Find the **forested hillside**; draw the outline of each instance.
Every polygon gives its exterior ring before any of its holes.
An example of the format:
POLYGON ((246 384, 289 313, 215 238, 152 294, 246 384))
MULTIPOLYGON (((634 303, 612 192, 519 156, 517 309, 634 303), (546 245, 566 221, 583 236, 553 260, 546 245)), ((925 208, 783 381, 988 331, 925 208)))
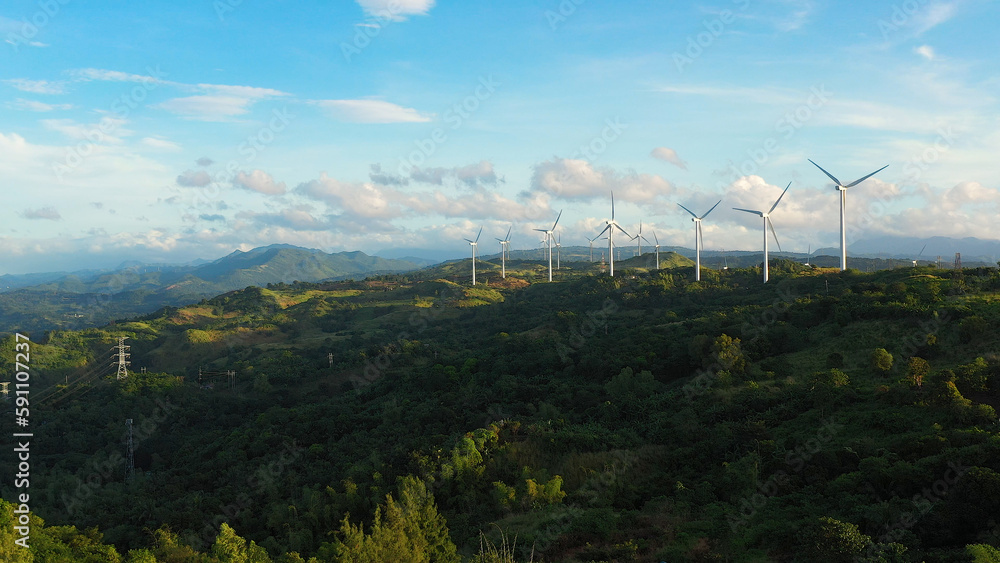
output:
MULTIPOLYGON (((456 268, 355 282, 275 284, 249 288, 95 329, 33 334, 32 548, 14 546, 12 503, 0 504, 0 559, 7 561, 239 562, 250 561, 790 561, 1000 562, 1000 354, 1000 273, 995 269, 906 268, 872 273, 815 269, 774 259, 769 284, 761 285, 759 268, 704 271, 701 283, 681 261, 659 271, 623 264, 612 278, 569 267, 552 283, 539 282, 539 264, 508 265, 507 280, 488 267, 476 287, 435 277, 461 274, 456 268), (115 382, 108 351, 120 336, 129 338, 133 374, 123 382, 115 382), (135 477, 125 481, 125 419, 134 419, 135 477)), ((0 342, 0 366, 13 373, 14 339, 0 342)), ((13 483, 4 481, 3 499, 14 499, 13 483)))

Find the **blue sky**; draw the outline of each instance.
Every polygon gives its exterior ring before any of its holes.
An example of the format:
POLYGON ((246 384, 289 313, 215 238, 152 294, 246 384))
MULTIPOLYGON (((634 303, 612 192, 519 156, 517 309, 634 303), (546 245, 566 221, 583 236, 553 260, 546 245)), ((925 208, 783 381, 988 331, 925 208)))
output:
POLYGON ((217 0, 144 3, 10 0, 0 10, 0 165, 8 198, 0 214, 0 274, 112 266, 126 260, 182 262, 280 242, 334 251, 416 247, 468 251, 463 239, 483 226, 491 241, 513 224, 513 248, 537 248, 536 227, 548 227, 560 209, 563 244, 586 244, 610 213, 609 192, 614 189, 619 223, 655 231, 661 243, 693 246, 693 227, 677 201, 700 212, 724 200, 703 225, 707 249, 758 249, 760 220, 730 208, 768 208, 789 181, 793 185, 772 218, 786 251, 837 245, 839 204, 831 183, 807 158, 848 182, 887 164, 889 168, 848 193, 849 241, 881 234, 994 238, 1000 194, 994 157, 999 153, 997 3, 983 0, 870 2, 862 4, 816 0, 724 0, 701 2, 359 0, 352 2, 217 0))

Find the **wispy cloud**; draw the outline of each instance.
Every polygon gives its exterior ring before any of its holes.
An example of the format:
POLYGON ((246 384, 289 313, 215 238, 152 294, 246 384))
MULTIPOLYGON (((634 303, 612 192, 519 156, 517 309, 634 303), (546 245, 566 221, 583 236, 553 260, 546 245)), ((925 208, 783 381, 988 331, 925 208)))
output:
POLYGON ((328 114, 335 118, 343 121, 359 123, 414 123, 431 121, 431 117, 412 108, 408 108, 384 101, 365 99, 355 99, 353 100, 322 100, 313 102, 326 110, 328 114))
POLYGON ((650 156, 669 163, 682 169, 687 171, 687 164, 679 157, 674 149, 666 147, 657 147, 651 151, 650 156))
POLYGON ((32 80, 20 78, 16 79, 9 79, 2 81, 21 91, 39 94, 63 94, 66 90, 64 82, 55 82, 43 80, 32 80))
POLYGON ((931 46, 925 45, 914 48, 914 52, 928 60, 934 60, 936 57, 936 52, 931 46))
POLYGON ((287 192, 286 186, 284 182, 275 182, 274 178, 265 171, 257 169, 248 174, 242 171, 237 174, 233 181, 234 186, 255 192, 267 195, 281 195, 287 192))
POLYGON ((17 100, 7 103, 7 107, 13 109, 38 112, 46 112, 58 110, 69 110, 75 107, 71 104, 49 104, 37 101, 18 98, 17 100))
POLYGON ((408 16, 417 15, 426 15, 435 4, 435 0, 356 0, 360 7, 369 15, 376 18, 395 21, 402 21, 406 20, 408 16))
POLYGON ((32 209, 26 209, 23 213, 23 218, 29 219, 60 220, 61 216, 57 210, 53 207, 42 207, 44 208, 32 209))

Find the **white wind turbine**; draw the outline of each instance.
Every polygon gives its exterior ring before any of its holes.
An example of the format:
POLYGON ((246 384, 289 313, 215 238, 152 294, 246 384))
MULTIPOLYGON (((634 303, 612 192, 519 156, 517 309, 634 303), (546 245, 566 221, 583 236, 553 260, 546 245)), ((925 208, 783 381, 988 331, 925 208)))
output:
POLYGON ((615 221, 615 213, 613 193, 611 191, 611 197, 612 211, 611 218, 605 221, 606 225, 605 229, 597 236, 599 237, 606 232, 608 233, 609 247, 609 263, 610 267, 609 272, 613 278, 614 272, 614 252, 613 233, 616 228, 629 237, 631 236, 615 221))
POLYGON ((478 241, 481 235, 483 229, 482 226, 475 240, 465 239, 472 247, 472 286, 476 285, 476 256, 478 241))
POLYGON ((636 236, 630 238, 630 240, 634 240, 637 241, 637 256, 642 256, 641 245, 641 240, 646 240, 647 244, 649 241, 642 236, 642 223, 640 219, 639 229, 636 236))
POLYGON ((556 250, 557 262, 556 268, 557 270, 561 269, 561 233, 557 236, 556 243, 556 250))
POLYGON ((809 161, 817 167, 835 183, 836 188, 840 193, 840 218, 841 240, 841 271, 846 270, 846 193, 847 189, 857 185, 875 174, 888 167, 887 165, 855 181, 845 185, 832 175, 809 158, 809 161))
POLYGON ((511 234, 512 226, 509 229, 507 234, 504 239, 496 239, 501 247, 502 267, 502 278, 505 278, 505 262, 506 256, 509 252, 510 234, 511 234))
POLYGON ((653 234, 655 243, 656 269, 658 270, 660 269, 659 262, 659 250, 660 246, 658 242, 658 239, 654 230, 653 234))
POLYGON ((594 237, 593 239, 589 238, 587 238, 587 239, 589 243, 589 250, 590 262, 593 262, 593 244, 595 240, 600 237, 594 237))
POLYGON ((695 224, 696 229, 696 258, 695 281, 700 281, 700 254, 703 241, 701 221, 717 207, 721 203, 720 199, 712 208, 700 217, 684 206, 678 203, 678 205, 692 216, 692 220, 695 224))
POLYGON ((544 233, 545 241, 547 244, 549 269, 548 282, 552 281, 552 235, 561 216, 562 211, 560 211, 554 224, 551 229, 533 229, 537 231, 544 233))
POLYGON ((764 212, 756 210, 752 210, 737 208, 733 209, 759 215, 764 220, 763 239, 763 280, 765 284, 769 280, 768 271, 767 231, 770 227, 780 253, 781 249, 770 218, 770 213, 774 211, 780 201, 791 185, 791 181, 768 212, 764 212))

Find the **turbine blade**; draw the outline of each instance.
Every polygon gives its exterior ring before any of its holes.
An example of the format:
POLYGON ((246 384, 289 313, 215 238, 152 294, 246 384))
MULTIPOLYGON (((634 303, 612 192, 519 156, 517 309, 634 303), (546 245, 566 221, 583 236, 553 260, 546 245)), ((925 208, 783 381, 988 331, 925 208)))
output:
POLYGON ((609 223, 595 238, 595 240, 605 234, 608 230, 612 228, 612 224, 609 223))
POLYGON ((658 239, 654 230, 653 234, 654 238, 654 240, 658 246, 658 239))
POLYGON ((845 188, 849 188, 854 186, 874 175, 888 167, 888 165, 883 167, 845 186, 845 188))
POLYGON ((548 231, 544 229, 536 229, 532 229, 539 232, 547 233, 548 231))
POLYGON ((616 223, 614 223, 614 226, 620 230, 620 231, 626 235, 626 236, 630 237, 632 236, 619 225, 616 223))
POLYGON ((768 226, 769 226, 775 241, 775 242, 778 247, 780 253, 781 251, 780 242, 778 241, 775 230, 773 226, 773 222, 768 217, 767 219, 768 226))
POLYGON ((710 210, 703 215, 700 219, 704 219, 709 214, 721 203, 721 198, 710 210))
POLYGON ((559 215, 558 213, 557 218, 551 230, 554 231, 561 217, 562 210, 560 210, 559 215))
POLYGON ((612 213, 611 217, 612 221, 614 220, 615 216, 615 212, 614 199, 613 192, 612 190, 611 195, 612 213))
POLYGON ((478 242, 479 239, 483 230, 483 227, 481 227, 479 232, 476 237, 475 242, 478 242))
POLYGON ((505 238, 504 237, 504 241, 509 241, 512 229, 512 225, 511 225, 505 238))
POLYGON ((789 188, 790 188, 791 182, 789 182, 788 187, 787 185, 785 189, 782 193, 769 211, 768 213, 769 213, 773 212, 789 188))
POLYGON ((818 168, 832 180, 838 186, 842 186, 841 182, 835 177, 810 159, 806 159, 818 168))
POLYGON ((687 208, 679 203, 678 202, 678 206, 679 206, 686 211, 693 217, 698 218, 697 215, 687 208))
POLYGON ((763 216, 763 212, 755 210, 744 209, 740 208, 732 208, 732 209, 746 212, 759 215, 759 216, 763 216))
POLYGON ((918 255, 918 259, 921 256, 926 248, 927 245, 925 244, 922 248, 919 254, 918 255))

